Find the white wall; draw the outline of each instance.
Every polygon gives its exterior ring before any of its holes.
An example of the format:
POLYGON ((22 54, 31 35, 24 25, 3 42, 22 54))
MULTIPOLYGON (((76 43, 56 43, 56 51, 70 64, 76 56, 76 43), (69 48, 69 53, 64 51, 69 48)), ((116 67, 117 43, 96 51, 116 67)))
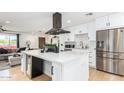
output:
POLYGON ((74 38, 75 34, 81 34, 88 33, 89 39, 92 40, 96 40, 96 31, 95 27, 96 29, 95 24, 95 20, 84 24, 77 25, 70 27, 64 28, 66 29, 70 31, 71 31, 70 37, 70 41, 74 41, 74 38))
POLYGON ((37 35, 27 34, 20 34, 19 41, 20 39, 20 47, 26 47, 26 41, 29 41, 27 40, 31 41, 31 46, 29 47, 34 48, 38 48, 39 44, 38 46, 38 36, 37 35))

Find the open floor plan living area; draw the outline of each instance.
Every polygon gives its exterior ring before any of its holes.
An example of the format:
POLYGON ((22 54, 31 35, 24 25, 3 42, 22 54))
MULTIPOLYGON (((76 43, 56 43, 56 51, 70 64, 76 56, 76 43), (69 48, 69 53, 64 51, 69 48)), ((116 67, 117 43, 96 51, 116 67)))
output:
POLYGON ((124 79, 124 12, 0 12, 0 81, 123 81, 124 79))

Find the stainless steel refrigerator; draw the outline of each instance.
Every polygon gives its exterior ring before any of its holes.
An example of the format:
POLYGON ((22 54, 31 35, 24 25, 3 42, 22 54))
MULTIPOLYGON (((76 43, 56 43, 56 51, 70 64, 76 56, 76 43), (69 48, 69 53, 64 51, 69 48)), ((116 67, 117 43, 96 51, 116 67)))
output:
POLYGON ((96 34, 96 41, 97 39, 96 46, 96 66, 98 70, 100 70, 116 74, 120 75, 124 75, 124 28, 118 28, 114 29, 105 30, 97 31, 96 34))

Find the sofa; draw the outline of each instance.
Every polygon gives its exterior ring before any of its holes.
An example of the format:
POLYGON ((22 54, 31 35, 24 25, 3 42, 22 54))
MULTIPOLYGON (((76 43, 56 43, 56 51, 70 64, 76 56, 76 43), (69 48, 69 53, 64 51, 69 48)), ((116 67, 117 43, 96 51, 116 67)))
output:
POLYGON ((9 56, 8 58, 10 66, 20 65, 21 63, 21 55, 17 56, 9 56))
POLYGON ((10 50, 2 48, 0 48, 0 61, 3 60, 7 60, 8 58, 8 56, 12 56, 13 54, 13 52, 10 52, 10 50))
POLYGON ((23 51, 27 48, 25 47, 21 48, 15 49, 6 49, 0 48, 0 61, 7 60, 8 60, 10 65, 12 66, 21 64, 21 51, 23 51))

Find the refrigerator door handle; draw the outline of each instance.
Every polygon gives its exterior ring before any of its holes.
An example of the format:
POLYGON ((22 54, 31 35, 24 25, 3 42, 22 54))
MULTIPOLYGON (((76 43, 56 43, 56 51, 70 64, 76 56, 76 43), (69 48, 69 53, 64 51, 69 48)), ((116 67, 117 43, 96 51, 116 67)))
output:
POLYGON ((98 49, 100 45, 100 41, 97 41, 97 47, 98 49))
POLYGON ((100 40, 99 44, 99 48, 102 48, 102 44, 100 40))
POLYGON ((101 47, 104 48, 104 41, 101 41, 101 47))

